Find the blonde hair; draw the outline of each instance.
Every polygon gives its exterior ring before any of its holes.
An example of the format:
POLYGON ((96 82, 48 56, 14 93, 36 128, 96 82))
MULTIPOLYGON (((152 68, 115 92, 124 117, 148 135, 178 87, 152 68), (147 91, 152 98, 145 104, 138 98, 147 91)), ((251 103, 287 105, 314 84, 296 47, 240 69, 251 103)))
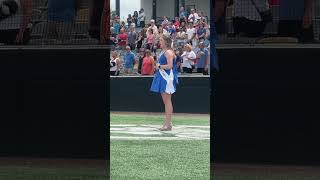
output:
POLYGON ((186 44, 185 47, 188 51, 192 51, 193 48, 192 47, 190 44, 186 44))
POLYGON ((152 55, 150 50, 148 48, 146 51, 145 49, 145 53, 147 56, 151 56, 152 55))
POLYGON ((162 36, 163 39, 167 48, 172 48, 172 39, 169 33, 163 33, 162 36))

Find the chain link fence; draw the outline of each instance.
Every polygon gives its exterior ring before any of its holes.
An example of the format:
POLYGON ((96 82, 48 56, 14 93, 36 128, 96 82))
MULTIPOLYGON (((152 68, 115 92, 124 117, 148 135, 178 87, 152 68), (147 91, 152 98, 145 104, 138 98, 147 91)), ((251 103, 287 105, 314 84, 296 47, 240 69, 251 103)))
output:
POLYGON ((319 43, 320 29, 320 0, 298 0, 294 1, 290 0, 216 0, 214 12, 215 16, 215 23, 217 30, 219 39, 218 43, 227 44, 238 44, 247 43, 251 44, 262 43, 319 43))
MULTIPOLYGON (((101 44, 101 32, 104 33, 108 27, 104 27, 108 22, 107 18, 108 14, 106 12, 110 13, 110 10, 104 9, 109 7, 110 0, 0 0, 0 46, 13 45, 35 45, 39 46, 44 45, 92 45, 101 44), (102 16, 104 12, 106 16, 102 16)), ((102 34, 103 38, 107 37, 106 33, 104 37, 102 34)))

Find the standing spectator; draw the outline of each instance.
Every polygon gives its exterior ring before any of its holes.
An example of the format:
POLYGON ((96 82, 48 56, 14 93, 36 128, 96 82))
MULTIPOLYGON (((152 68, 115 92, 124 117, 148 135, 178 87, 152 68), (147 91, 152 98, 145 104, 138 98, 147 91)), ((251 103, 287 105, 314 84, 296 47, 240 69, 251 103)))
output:
POLYGON ((314 18, 314 9, 315 5, 314 0, 298 0, 294 1, 290 0, 281 0, 280 3, 280 10, 279 19, 278 34, 281 36, 298 38, 299 42, 311 42, 314 40, 313 23, 312 25, 314 18))
POLYGON ((200 12, 199 14, 199 18, 200 24, 202 22, 203 23, 207 23, 207 19, 204 15, 204 12, 200 12))
POLYGON ((175 28, 178 29, 179 29, 181 24, 179 20, 179 17, 175 17, 174 24, 175 28))
POLYGON ((142 48, 144 40, 143 34, 144 34, 142 29, 139 33, 138 38, 136 43, 137 45, 137 52, 140 52, 141 47, 142 48))
POLYGON ((182 69, 183 67, 183 72, 186 73, 192 73, 193 68, 194 64, 194 62, 196 59, 196 54, 192 50, 192 46, 189 44, 186 45, 184 50, 185 50, 181 56, 183 58, 182 69))
POLYGON ((197 22, 198 18, 199 18, 197 12, 196 14, 194 9, 191 9, 191 12, 188 18, 188 22, 191 23, 197 22))
POLYGON ((173 36, 173 40, 174 39, 176 31, 175 27, 174 27, 172 22, 169 22, 168 24, 167 31, 171 36, 172 38, 173 36))
POLYGON ((115 34, 117 34, 117 36, 120 32, 121 26, 119 22, 119 19, 115 17, 115 18, 113 22, 113 26, 115 34))
MULTIPOLYGON (((52 39, 56 39, 60 42, 66 41, 70 40, 75 18, 76 17, 76 13, 79 8, 79 0, 48 0, 48 25, 47 38, 52 39)), ((99 22, 99 30, 97 30, 97 32, 92 33, 93 37, 100 40, 100 21, 99 22)), ((100 19, 102 18, 101 17, 102 13, 101 15, 100 13, 100 19)), ((102 10, 99 12, 101 13, 103 11, 102 10)), ((102 5, 102 9, 103 7, 103 3, 102 5)))
POLYGON ((118 45, 122 51, 123 50, 126 48, 126 47, 128 43, 128 35, 126 34, 124 29, 123 28, 120 30, 120 34, 118 36, 118 45))
POLYGON ((193 23, 189 23, 187 29, 186 28, 187 39, 187 43, 191 44, 192 46, 193 40, 194 39, 196 35, 196 31, 194 27, 193 28, 193 23))
POLYGON ((134 27, 132 25, 130 28, 130 32, 128 32, 128 45, 130 46, 131 50, 132 50, 134 51, 136 47, 137 35, 137 34, 134 27))
POLYGON ((111 55, 112 55, 110 62, 110 75, 113 76, 117 76, 119 75, 121 63, 118 52, 116 51, 112 51, 111 55))
POLYGON ((160 24, 164 27, 166 27, 167 26, 169 22, 167 17, 165 16, 164 15, 162 23, 160 24))
POLYGON ((138 28, 138 16, 139 16, 137 11, 134 11, 134 13, 132 17, 134 25, 135 24, 138 28))
POLYGON ((129 28, 130 26, 131 28, 131 24, 133 20, 131 14, 128 14, 127 23, 129 28))
POLYGON ((205 40, 206 32, 207 32, 205 28, 204 29, 204 24, 202 23, 199 24, 199 29, 197 31, 197 35, 196 36, 199 41, 199 42, 203 42, 205 40))
POLYGON ((266 24, 262 19, 259 13, 259 11, 265 11, 270 8, 269 7, 268 0, 234 0, 234 14, 233 23, 235 34, 238 34, 243 35, 249 37, 256 37, 261 36, 261 35, 264 30, 266 26, 266 24))
POLYGON ((144 57, 146 56, 145 51, 145 50, 146 49, 142 48, 141 47, 139 56, 138 61, 139 59, 138 66, 138 73, 141 74, 142 69, 142 65, 144 57))
POLYGON ((140 13, 138 17, 138 21, 140 22, 139 25, 140 23, 140 27, 144 28, 145 26, 145 20, 146 16, 145 15, 144 10, 145 9, 141 8, 140 13))
POLYGON ((131 50, 129 46, 126 46, 126 52, 124 56, 124 73, 127 74, 132 74, 133 72, 134 66, 136 62, 135 60, 135 56, 133 52, 131 50))
POLYGON ((181 6, 180 9, 179 14, 180 22, 183 22, 181 21, 186 22, 188 16, 187 12, 183 6, 181 6))
POLYGON ((214 22, 216 26, 217 32, 220 34, 222 34, 226 32, 226 9, 229 1, 230 5, 231 5, 231 0, 215 0, 214 20, 214 22))
POLYGON ((114 29, 112 26, 110 29, 109 43, 107 44, 116 45, 117 43, 117 35, 114 31, 114 29))
POLYGON ((176 36, 177 44, 178 47, 184 47, 185 43, 186 43, 186 39, 187 35, 186 34, 183 30, 183 29, 180 28, 180 30, 179 28, 176 36))
MULTIPOLYGON (((110 1, 100 0, 90 0, 89 2, 88 0, 89 6, 89 28, 88 30, 90 37, 101 41, 101 34, 103 29, 102 25, 103 25, 104 18, 103 20, 103 11, 104 7, 107 7, 110 3, 110 1)), ((54 1, 56 3, 62 4, 70 2, 70 0, 51 0, 54 1)), ((67 15, 65 16, 69 16, 68 13, 69 15, 71 11, 66 10, 62 11, 67 15)), ((83 0, 76 0, 77 4, 77 6, 80 6, 80 2, 83 0)), ((106 16, 109 16, 110 14, 111 13, 106 12, 106 16)), ((105 17, 105 21, 107 19, 109 19, 105 17)), ((55 11, 54 8, 53 11, 55 11)))
POLYGON ((155 66, 155 62, 152 56, 151 57, 151 52, 150 50, 146 50, 146 55, 143 59, 142 68, 141 74, 144 75, 153 75, 155 70, 154 68, 155 66))
POLYGON ((186 23, 183 21, 181 21, 180 24, 180 28, 184 31, 186 31, 186 23))
POLYGON ((198 60, 196 65, 197 71, 197 73, 203 73, 203 75, 207 75, 208 73, 209 57, 209 52, 207 48, 205 48, 205 46, 203 42, 200 42, 199 44, 199 48, 196 50, 195 51, 196 55, 197 53, 197 58, 198 60))
POLYGON ((16 0, 6 1, 0 0, 0 42, 10 44, 18 43, 19 44, 26 44, 29 39, 30 33, 30 24, 32 13, 33 0, 19 0, 21 1, 16 0))
POLYGON ((150 28, 149 26, 148 30, 151 29, 152 29, 154 34, 157 35, 158 33, 158 29, 156 25, 155 24, 155 20, 151 19, 150 22, 150 28))
POLYGON ((153 29, 148 29, 147 40, 147 48, 145 48, 150 50, 154 48, 153 47, 155 44, 155 35, 153 31, 153 29))
POLYGON ((181 73, 181 65, 182 61, 181 52, 180 50, 175 50, 176 59, 177 69, 178 72, 181 73))

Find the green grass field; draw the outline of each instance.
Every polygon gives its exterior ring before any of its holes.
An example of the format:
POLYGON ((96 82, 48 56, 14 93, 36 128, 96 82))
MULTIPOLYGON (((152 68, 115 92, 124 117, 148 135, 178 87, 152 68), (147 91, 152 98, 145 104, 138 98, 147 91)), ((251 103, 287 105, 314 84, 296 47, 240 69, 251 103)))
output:
MULTIPOLYGON (((159 180, 195 180, 206 180, 210 179, 210 140, 144 140, 111 140, 111 180, 138 180, 142 179, 159 180)), ((140 115, 127 115, 111 114, 111 126, 117 124, 132 124, 137 125, 141 124, 156 125, 161 125, 163 121, 163 116, 154 115, 150 116, 140 115)), ((173 119, 174 126, 181 125, 209 126, 209 116, 202 116, 198 117, 194 116, 175 116, 173 119)))

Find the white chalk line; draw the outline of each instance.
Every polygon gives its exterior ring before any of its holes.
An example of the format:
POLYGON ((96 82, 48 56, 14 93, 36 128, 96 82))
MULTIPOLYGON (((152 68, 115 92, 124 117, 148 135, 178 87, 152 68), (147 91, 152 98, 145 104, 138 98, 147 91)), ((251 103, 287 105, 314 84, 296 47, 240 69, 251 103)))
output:
POLYGON ((110 130, 111 134, 110 139, 113 140, 210 140, 210 126, 197 126, 183 125, 173 126, 172 131, 161 131, 157 128, 161 127, 158 125, 148 125, 144 124, 140 125, 126 124, 112 124, 110 130), (173 136, 168 138, 168 135, 173 136))

